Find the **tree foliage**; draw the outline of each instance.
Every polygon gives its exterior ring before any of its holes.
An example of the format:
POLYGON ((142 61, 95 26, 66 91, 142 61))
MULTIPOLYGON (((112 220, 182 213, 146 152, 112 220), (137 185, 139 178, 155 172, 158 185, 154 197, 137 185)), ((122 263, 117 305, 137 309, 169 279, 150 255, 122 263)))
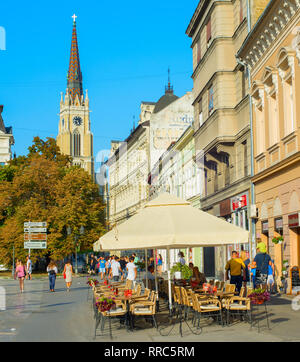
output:
POLYGON ((26 157, 22 156, 12 160, 3 172, 0 171, 0 264, 12 264, 12 249, 15 245, 15 258, 25 258, 28 252, 24 247, 24 222, 31 221, 46 221, 48 229, 47 248, 41 250, 35 249, 30 252, 34 260, 38 257, 45 256, 58 260, 67 256, 75 251, 75 240, 77 239, 80 250, 90 250, 93 244, 105 230, 104 206, 100 196, 98 187, 92 180, 90 175, 81 168, 72 166, 70 157, 61 155, 54 139, 48 138, 46 142, 36 137, 26 157), (84 234, 80 235, 80 226, 84 226, 84 234), (67 227, 70 227, 72 231, 71 235, 67 235, 67 227))

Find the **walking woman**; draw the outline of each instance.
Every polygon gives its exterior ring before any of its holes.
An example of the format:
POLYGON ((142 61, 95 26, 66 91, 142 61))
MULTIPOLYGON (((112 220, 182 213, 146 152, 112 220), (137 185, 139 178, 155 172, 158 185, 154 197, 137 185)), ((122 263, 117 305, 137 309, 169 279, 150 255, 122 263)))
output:
POLYGON ((15 273, 15 280, 17 276, 19 280, 19 284, 21 293, 25 292, 24 291, 24 281, 26 273, 25 272, 25 267, 22 262, 22 261, 18 259, 17 261, 15 273))
POLYGON ((54 291, 55 286, 56 276, 58 272, 57 266, 56 266, 55 262, 51 260, 47 268, 47 270, 49 277, 50 292, 54 292, 55 290, 54 291))
POLYGON ((69 259, 65 265, 64 269, 65 279, 67 290, 69 293, 72 282, 72 277, 73 271, 72 267, 71 262, 69 259))

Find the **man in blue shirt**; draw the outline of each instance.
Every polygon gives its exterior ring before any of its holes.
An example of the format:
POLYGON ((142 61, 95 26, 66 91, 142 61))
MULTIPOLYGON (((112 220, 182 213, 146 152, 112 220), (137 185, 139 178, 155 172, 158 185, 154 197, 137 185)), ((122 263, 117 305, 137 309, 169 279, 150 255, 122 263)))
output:
POLYGON ((265 289, 266 289, 267 285, 268 271, 268 266, 273 262, 271 262, 271 258, 266 252, 266 248, 265 244, 261 242, 257 246, 259 250, 259 253, 255 256, 254 261, 254 262, 256 266, 256 280, 255 282, 256 286, 260 286, 260 288, 265 289))
POLYGON ((105 276, 105 265, 106 261, 105 261, 104 257, 100 257, 99 264, 100 264, 99 267, 99 271, 101 280, 103 280, 105 276))

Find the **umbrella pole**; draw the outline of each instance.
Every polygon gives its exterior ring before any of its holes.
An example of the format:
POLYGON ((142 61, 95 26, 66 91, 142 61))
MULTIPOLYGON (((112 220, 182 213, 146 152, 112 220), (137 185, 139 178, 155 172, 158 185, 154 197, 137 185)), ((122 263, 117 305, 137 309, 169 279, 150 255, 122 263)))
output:
POLYGON ((169 304, 169 308, 170 316, 172 313, 172 299, 171 282, 170 264, 170 250, 171 249, 167 248, 167 267, 168 285, 168 290, 169 304))
POLYGON ((146 278, 145 276, 146 282, 146 287, 148 290, 148 266, 147 253, 147 249, 145 249, 145 268, 146 278))

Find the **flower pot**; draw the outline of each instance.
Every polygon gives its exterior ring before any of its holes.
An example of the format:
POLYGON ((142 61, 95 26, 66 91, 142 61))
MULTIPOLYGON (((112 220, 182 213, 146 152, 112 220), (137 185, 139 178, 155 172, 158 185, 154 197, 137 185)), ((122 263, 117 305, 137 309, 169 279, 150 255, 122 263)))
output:
POLYGON ((175 272, 174 275, 175 279, 182 279, 182 273, 179 271, 175 272))

